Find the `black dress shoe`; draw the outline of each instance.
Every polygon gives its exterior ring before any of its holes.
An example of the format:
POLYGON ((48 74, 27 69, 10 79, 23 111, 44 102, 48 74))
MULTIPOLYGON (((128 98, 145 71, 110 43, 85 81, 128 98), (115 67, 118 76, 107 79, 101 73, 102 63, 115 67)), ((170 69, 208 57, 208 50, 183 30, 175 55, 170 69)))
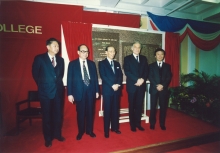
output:
POLYGON ((137 127, 140 131, 144 131, 145 129, 143 127, 139 126, 137 127))
POLYGON ((59 141, 64 142, 66 139, 62 136, 58 138, 54 138, 57 139, 59 141))
POLYGON ((117 130, 111 130, 111 131, 116 133, 117 134, 121 134, 121 131, 117 130))
POLYGON ((153 130, 155 129, 155 126, 154 125, 150 125, 150 129, 153 130))
POLYGON ((107 133, 104 134, 105 138, 109 138, 109 134, 107 133))
POLYGON ((52 142, 50 141, 46 141, 45 144, 45 146, 49 148, 50 147, 52 146, 52 142))
POLYGON ((136 128, 131 128, 132 133, 133 132, 136 132, 136 128))
POLYGON ((89 136, 93 138, 97 136, 92 132, 91 133, 87 133, 85 134, 89 135, 91 135, 89 136))
POLYGON ((76 138, 76 140, 80 140, 82 138, 82 134, 78 134, 76 138))
POLYGON ((166 127, 164 126, 160 126, 161 128, 161 130, 166 130, 166 127))

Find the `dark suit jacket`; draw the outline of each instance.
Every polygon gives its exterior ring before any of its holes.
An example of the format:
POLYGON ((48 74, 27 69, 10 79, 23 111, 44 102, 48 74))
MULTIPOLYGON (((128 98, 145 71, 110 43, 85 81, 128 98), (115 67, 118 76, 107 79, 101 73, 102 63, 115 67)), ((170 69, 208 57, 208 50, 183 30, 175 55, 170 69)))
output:
POLYGON ((165 63, 162 64, 162 78, 161 83, 160 82, 159 68, 157 62, 155 62, 149 65, 149 78, 148 76, 150 83, 150 87, 149 92, 150 94, 154 94, 157 93, 156 85, 159 84, 161 84, 163 85, 163 92, 167 92, 168 91, 168 87, 172 77, 171 68, 171 66, 169 64, 165 63))
POLYGON ((56 60, 57 64, 55 68, 53 66, 49 57, 48 53, 46 51, 46 53, 38 55, 35 58, 32 67, 32 74, 35 81, 38 87, 39 97, 40 98, 52 99, 54 98, 56 93, 60 94, 60 96, 62 95, 63 91, 63 83, 62 79, 64 74, 64 61, 62 57, 56 56, 56 60))
POLYGON ((119 94, 121 93, 121 86, 118 91, 114 91, 112 87, 114 84, 118 84, 121 85, 122 83, 122 78, 123 76, 120 64, 119 63, 119 62, 114 61, 114 66, 115 74, 113 71, 109 62, 107 59, 107 58, 102 61, 99 62, 99 71, 102 81, 102 94, 104 95, 108 95, 119 94))
MULTIPOLYGON (((82 100, 84 83, 82 79, 82 75, 81 71, 79 58, 70 62, 68 67, 67 82, 67 94, 69 95, 73 95, 75 101, 80 101, 82 100)), ((96 67, 94 62, 87 59, 88 69, 90 77, 90 83, 89 87, 91 88, 91 94, 94 95, 94 99, 95 97, 97 92, 99 92, 98 80, 96 67)))
POLYGON ((134 54, 129 55, 124 58, 124 70, 126 77, 126 86, 127 92, 132 93, 136 92, 137 86, 134 85, 140 77, 144 79, 144 83, 139 87, 144 89, 142 90, 145 91, 146 89, 146 82, 145 84, 148 74, 148 65, 147 58, 145 56, 141 55, 139 55, 139 64, 137 61, 133 55, 134 54))

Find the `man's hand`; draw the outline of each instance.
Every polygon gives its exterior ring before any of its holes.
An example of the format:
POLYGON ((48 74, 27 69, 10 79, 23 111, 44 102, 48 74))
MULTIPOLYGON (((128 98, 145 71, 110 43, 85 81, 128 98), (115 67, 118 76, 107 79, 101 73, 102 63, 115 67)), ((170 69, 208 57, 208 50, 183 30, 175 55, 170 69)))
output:
POLYGON ((141 86, 143 84, 144 80, 143 78, 139 78, 135 84, 137 86, 141 86))
POLYGON ((162 91, 163 89, 163 85, 159 84, 158 84, 156 88, 157 88, 158 91, 162 91))
POLYGON ((112 87, 114 91, 117 91, 118 90, 120 85, 118 84, 114 84, 112 87))
POLYGON ((99 93, 96 93, 96 98, 100 97, 99 96, 99 93))
POLYGON ((74 100, 74 97, 71 95, 68 96, 68 101, 73 104, 74 100))

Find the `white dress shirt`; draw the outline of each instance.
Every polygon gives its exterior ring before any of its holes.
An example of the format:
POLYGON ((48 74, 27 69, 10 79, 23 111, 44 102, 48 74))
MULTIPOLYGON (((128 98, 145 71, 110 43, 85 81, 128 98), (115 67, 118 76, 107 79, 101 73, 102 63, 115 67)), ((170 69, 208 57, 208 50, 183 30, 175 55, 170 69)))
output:
POLYGON ((138 62, 141 61, 139 59, 139 55, 137 55, 133 53, 133 55, 138 62), (137 59, 137 57, 138 57, 138 58, 137 59))
POLYGON ((48 53, 49 58, 50 58, 52 64, 52 58, 54 57, 54 61, 55 65, 54 67, 57 65, 56 58, 55 56, 52 56, 48 53))
POLYGON ((163 61, 157 61, 158 66, 162 67, 163 61), (159 64, 160 62, 160 66, 159 64))
POLYGON ((88 69, 88 67, 87 60, 83 60, 79 58, 81 70, 82 78, 84 81, 84 77, 83 66, 83 61, 85 61, 85 66, 90 80, 90 75, 88 69))

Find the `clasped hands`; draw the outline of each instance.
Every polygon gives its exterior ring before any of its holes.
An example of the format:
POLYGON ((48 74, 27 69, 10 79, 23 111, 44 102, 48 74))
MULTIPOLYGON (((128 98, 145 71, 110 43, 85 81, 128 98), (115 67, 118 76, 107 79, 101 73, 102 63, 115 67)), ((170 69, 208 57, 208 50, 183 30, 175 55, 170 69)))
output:
POLYGON ((118 84, 114 84, 112 87, 114 91, 117 91, 119 89, 120 85, 118 84))
POLYGON ((158 91, 162 91, 163 89, 163 85, 159 84, 156 86, 156 88, 158 91))
POLYGON ((139 78, 135 84, 133 85, 140 86, 143 84, 144 80, 143 78, 139 78))

